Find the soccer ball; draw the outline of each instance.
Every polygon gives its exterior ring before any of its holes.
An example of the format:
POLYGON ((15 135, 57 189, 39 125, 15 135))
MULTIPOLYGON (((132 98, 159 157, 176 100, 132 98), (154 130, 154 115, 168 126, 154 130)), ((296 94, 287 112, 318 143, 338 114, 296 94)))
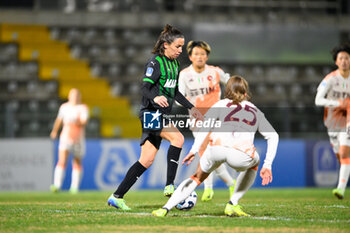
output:
POLYGON ((185 200, 179 203, 176 207, 177 209, 182 210, 188 210, 192 209, 195 205, 197 200, 197 195, 195 191, 193 191, 185 200))

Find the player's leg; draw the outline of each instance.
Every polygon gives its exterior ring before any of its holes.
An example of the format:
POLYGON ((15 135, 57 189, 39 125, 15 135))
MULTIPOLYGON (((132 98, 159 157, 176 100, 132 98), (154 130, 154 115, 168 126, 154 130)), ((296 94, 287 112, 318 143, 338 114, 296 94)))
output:
POLYGON ((201 198, 201 201, 208 201, 212 200, 212 199, 214 195, 213 184, 214 177, 214 173, 210 173, 208 177, 204 180, 203 185, 204 183, 204 190, 203 194, 201 198))
MULTIPOLYGON (((215 172, 221 180, 223 180, 229 189, 230 197, 232 196, 234 190, 236 179, 233 179, 230 175, 225 165, 226 164, 221 164, 215 171, 215 172)), ((234 171, 235 173, 235 177, 237 177, 236 173, 238 172, 234 171)))
POLYGON ((339 149, 340 145, 339 144, 339 132, 336 132, 328 131, 328 135, 330 140, 330 143, 332 147, 333 151, 336 156, 337 159, 340 165, 340 160, 339 149))
POLYGON ((339 157, 340 155, 340 166, 338 183, 337 188, 333 190, 333 193, 337 198, 342 199, 344 198, 345 191, 349 177, 350 173, 350 140, 347 139, 348 137, 346 133, 341 133, 340 138, 339 157))
POLYGON ((73 159, 72 174, 71 181, 70 192, 73 194, 78 193, 80 185, 81 180, 83 175, 83 170, 81 158, 75 156, 73 159))
POLYGON ((249 189, 251 187, 255 180, 259 163, 259 155, 254 151, 251 157, 247 154, 237 150, 230 148, 220 147, 220 150, 217 152, 227 155, 226 160, 227 164, 236 170, 241 171, 237 179, 235 187, 233 194, 230 199, 229 203, 225 206, 225 214, 229 216, 250 216, 243 211, 242 211, 241 207, 238 203, 243 196, 249 189))
POLYGON ((174 126, 172 124, 168 126, 170 127, 165 128, 161 131, 160 136, 164 139, 168 140, 170 143, 167 154, 167 176, 166 185, 164 191, 164 196, 168 196, 168 197, 172 195, 174 191, 174 182, 179 162, 179 159, 182 148, 184 142, 184 138, 180 131, 174 126))
MULTIPOLYGON (((194 191, 196 187, 202 183, 208 176, 210 172, 210 169, 206 172, 205 173, 202 169, 199 165, 195 174, 189 178, 183 181, 177 188, 173 194, 164 206, 160 209, 156 210, 152 212, 153 215, 159 217, 163 217, 167 215, 167 213, 179 203, 184 200, 194 191)), ((209 166, 216 166, 212 163, 205 168, 210 168, 209 166)), ((201 161, 204 157, 204 155, 201 159, 201 161)))
POLYGON ((74 144, 73 149, 73 153, 74 157, 73 158, 71 184, 70 188, 70 192, 73 194, 77 193, 79 190, 80 185, 83 174, 82 160, 85 153, 85 142, 83 139, 78 143, 74 144))
POLYGON ((139 160, 132 165, 129 169, 120 185, 118 187, 116 191, 110 196, 108 200, 108 204, 118 209, 125 210, 131 210, 125 203, 123 198, 124 196, 134 184, 137 180, 144 172, 148 168, 152 165, 154 159, 159 147, 160 142, 157 147, 150 142, 153 140, 151 136, 150 140, 146 140, 141 147, 141 154, 139 160))
POLYGON ((61 189, 65 176, 66 168, 69 154, 69 150, 61 146, 61 148, 59 148, 58 155, 58 161, 55 167, 54 174, 54 182, 51 186, 50 188, 52 192, 57 192, 61 189))
MULTIPOLYGON (((210 173, 208 177, 204 180, 203 185, 204 183, 204 190, 203 194, 201 198, 202 201, 211 201, 214 195, 213 187, 214 179, 214 173, 210 173)), ((209 133, 204 140, 202 144, 199 149, 199 151, 198 153, 201 158, 203 155, 209 143, 211 133, 209 133)), ((194 137, 196 137, 198 133, 198 132, 194 134, 194 137)))

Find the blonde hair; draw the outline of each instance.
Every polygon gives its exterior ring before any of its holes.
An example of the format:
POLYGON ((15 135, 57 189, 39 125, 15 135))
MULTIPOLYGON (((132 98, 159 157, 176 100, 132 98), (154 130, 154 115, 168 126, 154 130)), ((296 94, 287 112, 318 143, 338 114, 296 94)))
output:
POLYGON ((230 78, 226 84, 225 88, 224 97, 227 98, 231 100, 233 104, 238 104, 244 100, 249 100, 251 99, 251 95, 250 95, 248 82, 242 77, 238 75, 235 75, 231 77, 230 78))
POLYGON ((209 44, 204 41, 189 41, 186 48, 188 55, 191 56, 192 54, 192 52, 195 47, 199 47, 205 50, 208 56, 210 54, 211 50, 210 46, 209 45, 209 44))

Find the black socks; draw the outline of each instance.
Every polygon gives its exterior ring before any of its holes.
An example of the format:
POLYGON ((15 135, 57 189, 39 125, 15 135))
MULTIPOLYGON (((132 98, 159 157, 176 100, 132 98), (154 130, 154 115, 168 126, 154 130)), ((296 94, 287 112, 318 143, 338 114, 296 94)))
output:
POLYGON ((167 159, 167 178, 166 185, 174 184, 175 176, 176 178, 176 173, 179 161, 179 159, 182 148, 180 148, 170 145, 168 150, 167 159))
POLYGON ((144 172, 148 168, 146 168, 138 161, 137 161, 130 167, 125 177, 117 189, 114 193, 114 196, 117 198, 123 198, 123 197, 129 190, 134 184, 137 180, 144 172))

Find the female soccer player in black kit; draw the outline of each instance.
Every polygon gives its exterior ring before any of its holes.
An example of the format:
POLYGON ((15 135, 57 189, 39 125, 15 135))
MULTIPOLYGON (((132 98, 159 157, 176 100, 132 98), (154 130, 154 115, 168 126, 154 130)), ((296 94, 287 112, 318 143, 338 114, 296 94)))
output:
POLYGON ((191 115, 197 119, 202 120, 204 116, 178 91, 179 63, 176 58, 182 53, 182 48, 185 42, 183 34, 177 29, 167 24, 161 33, 156 43, 152 52, 154 54, 145 66, 142 87, 142 102, 139 116, 142 124, 141 153, 139 160, 132 165, 128 171, 125 177, 117 189, 108 199, 108 205, 115 207, 122 210, 130 210, 123 198, 124 196, 146 169, 150 167, 160 146, 162 138, 170 141, 170 145, 167 155, 167 179, 164 191, 164 196, 171 196, 174 191, 174 181, 175 177, 181 150, 184 142, 184 138, 180 131, 173 125, 169 123, 166 127, 162 127, 155 129, 147 129, 147 123, 151 123, 155 119, 164 114, 170 114, 174 101, 176 101, 185 107, 191 110, 191 115), (151 122, 146 122, 146 118, 147 114, 152 114, 151 122))

